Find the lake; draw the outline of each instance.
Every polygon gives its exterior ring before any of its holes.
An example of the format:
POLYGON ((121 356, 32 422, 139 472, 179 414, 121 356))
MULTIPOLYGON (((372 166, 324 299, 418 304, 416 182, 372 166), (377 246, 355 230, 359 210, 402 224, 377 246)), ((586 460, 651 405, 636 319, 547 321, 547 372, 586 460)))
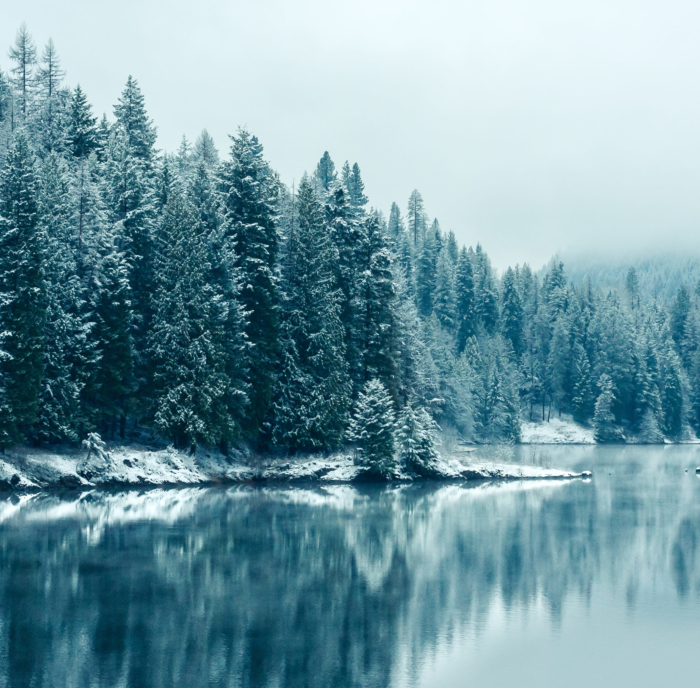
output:
POLYGON ((592 480, 495 484, 428 484, 408 486, 229 487, 2 496, 0 500, 0 687, 333 686, 351 687, 550 686, 696 686, 700 684, 700 478, 694 474, 700 455, 694 446, 630 447, 520 447, 514 459, 595 472, 592 480))

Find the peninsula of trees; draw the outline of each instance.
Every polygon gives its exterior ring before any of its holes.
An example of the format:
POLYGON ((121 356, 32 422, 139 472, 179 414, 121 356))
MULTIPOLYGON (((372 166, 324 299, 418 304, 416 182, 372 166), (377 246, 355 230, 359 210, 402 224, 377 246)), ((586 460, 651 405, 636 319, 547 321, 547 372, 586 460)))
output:
POLYGON ((130 76, 110 118, 97 119, 81 86, 68 88, 52 41, 39 54, 24 25, 9 53, 9 70, 0 74, 0 444, 76 442, 91 432, 122 438, 133 425, 149 426, 179 447, 250 442, 263 449, 297 452, 335 449, 351 442, 384 472, 398 459, 419 468, 431 462, 436 424, 450 428, 468 442, 518 442, 522 419, 543 419, 565 412, 581 423, 594 425, 598 441, 614 441, 631 434, 646 441, 679 439, 700 428, 700 313, 697 287, 682 285, 671 300, 643 300, 635 271, 630 269, 624 290, 599 292, 589 279, 574 287, 557 260, 540 276, 526 265, 508 269, 499 279, 482 247, 466 248, 427 215, 420 192, 412 191, 404 214, 394 203, 387 217, 368 206, 359 164, 336 166, 327 152, 295 188, 286 187, 264 158, 262 145, 250 131, 238 130, 223 161, 205 130, 192 146, 185 138, 176 154, 160 152, 138 83, 130 76))

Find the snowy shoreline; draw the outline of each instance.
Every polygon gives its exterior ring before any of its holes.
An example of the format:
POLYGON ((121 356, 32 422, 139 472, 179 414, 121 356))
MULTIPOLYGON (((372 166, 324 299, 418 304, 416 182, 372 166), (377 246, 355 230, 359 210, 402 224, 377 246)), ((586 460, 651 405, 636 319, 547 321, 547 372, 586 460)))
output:
MULTIPOLYGON (((323 456, 314 455, 294 458, 274 458, 239 452, 227 457, 214 450, 199 449, 194 455, 168 447, 151 448, 141 445, 110 446, 106 457, 93 456, 88 460, 85 451, 66 448, 57 452, 23 447, 0 456, 0 491, 32 491, 57 488, 70 489, 128 487, 183 486, 252 483, 308 483, 331 484, 367 482, 376 480, 365 467, 355 464, 352 454, 346 451, 323 456)), ((575 472, 544 467, 478 460, 473 462, 461 457, 440 458, 428 479, 398 470, 392 479, 395 483, 428 480, 449 481, 571 479, 592 477, 590 471, 575 472)))

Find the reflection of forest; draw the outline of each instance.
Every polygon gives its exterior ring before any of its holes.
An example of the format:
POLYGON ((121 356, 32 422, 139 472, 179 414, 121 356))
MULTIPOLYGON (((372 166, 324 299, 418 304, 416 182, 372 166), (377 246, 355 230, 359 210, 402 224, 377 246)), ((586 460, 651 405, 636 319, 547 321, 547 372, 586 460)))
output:
POLYGON ((595 585, 611 585, 632 602, 646 580, 665 580, 681 598, 700 594, 700 524, 696 484, 674 495, 646 480, 615 482, 514 484, 469 488, 456 487, 285 489, 207 489, 87 494, 78 499, 38 496, 0 502, 0 596, 0 684, 12 686, 379 686, 388 686, 399 653, 417 663, 443 638, 485 617, 495 599, 527 607, 539 596, 547 600, 556 622, 571 592, 589 599, 595 585))

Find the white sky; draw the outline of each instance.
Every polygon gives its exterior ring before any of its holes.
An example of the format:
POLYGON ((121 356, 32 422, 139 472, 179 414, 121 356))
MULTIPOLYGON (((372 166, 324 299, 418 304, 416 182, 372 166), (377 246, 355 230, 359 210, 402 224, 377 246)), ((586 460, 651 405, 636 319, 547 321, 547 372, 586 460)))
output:
POLYGON ((482 242, 498 268, 526 260, 537 268, 555 252, 657 248, 700 251, 700 39, 700 2, 633 0, 483 0, 354 0, 210 0, 157 2, 127 0, 105 3, 83 0, 0 0, 0 66, 9 68, 6 50, 24 20, 40 48, 51 35, 61 56, 69 85, 81 84, 98 113, 111 112, 129 73, 138 79, 159 132, 159 146, 175 150, 183 133, 192 141, 205 126, 225 153, 228 135, 244 124, 260 138, 273 165, 289 184, 328 150, 339 168, 345 158, 360 164, 371 203, 387 213, 393 199, 404 209, 412 188, 421 190, 429 213, 468 244, 482 242))

